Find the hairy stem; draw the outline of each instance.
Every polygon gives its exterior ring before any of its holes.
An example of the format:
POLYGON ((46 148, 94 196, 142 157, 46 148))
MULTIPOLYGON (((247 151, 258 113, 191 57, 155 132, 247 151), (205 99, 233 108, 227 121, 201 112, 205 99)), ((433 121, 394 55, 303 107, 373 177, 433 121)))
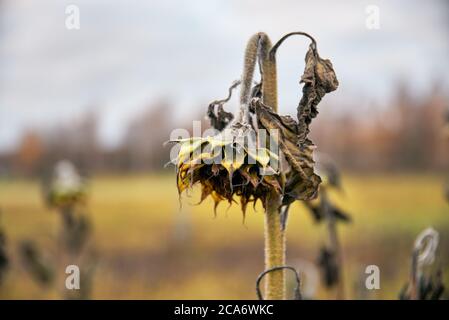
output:
POLYGON ((281 267, 276 267, 268 269, 261 273, 257 279, 256 284, 256 293, 259 300, 265 300, 261 292, 260 287, 260 283, 265 276, 271 272, 277 271, 280 270, 289 270, 293 272, 295 276, 296 280, 296 284, 294 300, 302 300, 302 297, 300 291, 300 278, 298 272, 293 267, 289 266, 279 266, 281 267))
POLYGON ((251 90, 255 67, 257 58, 258 47, 260 35, 255 33, 250 39, 247 44, 245 51, 244 60, 244 68, 241 80, 240 107, 239 121, 245 122, 249 122, 249 103, 251 95, 251 90))
MULTIPOLYGON (((240 120, 244 122, 249 122, 249 106, 255 68, 258 59, 261 74, 262 84, 262 100, 264 104, 270 107, 277 112, 278 108, 277 89, 277 76, 275 55, 270 55, 272 45, 268 36, 264 33, 257 33, 249 39, 245 52, 244 65, 244 69, 241 81, 240 111, 240 120)), ((285 265, 285 234, 281 218, 280 209, 281 199, 279 194, 272 192, 267 199, 265 217, 265 271, 274 267, 280 267, 285 265)), ((265 292, 266 299, 285 299, 285 282, 284 269, 280 269, 267 274, 265 292)))
POLYGON ((285 35, 271 48, 270 53, 271 56, 275 56, 277 50, 284 41, 288 38, 292 36, 297 35, 304 36, 308 38, 312 41, 313 46, 316 48, 316 40, 310 35, 304 32, 292 32, 285 35))
MULTIPOLYGON (((272 192, 267 200, 265 219, 265 271, 272 268, 284 266, 286 258, 286 246, 285 229, 282 222, 282 217, 280 213, 281 199, 277 193, 272 192)), ((270 39, 266 34, 259 34, 259 50, 258 52, 259 64, 262 77, 262 100, 264 104, 270 107, 276 112, 278 111, 277 84, 276 57, 269 54, 272 46, 270 39)), ((285 273, 284 268, 267 274, 265 293, 266 299, 271 300, 277 300, 284 299, 286 290, 285 273)))
POLYGON ((262 80, 262 95, 263 103, 272 108, 276 113, 278 110, 277 83, 277 75, 276 62, 275 55, 270 55, 272 45, 270 40, 267 35, 262 35, 260 41, 259 62, 261 66, 262 80))
MULTIPOLYGON (((282 221, 280 210, 281 199, 279 195, 273 192, 268 199, 265 217, 265 270, 275 267, 285 266, 286 249, 285 226, 282 221)), ((276 112, 278 111, 277 84, 277 76, 275 55, 271 56, 269 53, 271 49, 271 42, 267 35, 262 35, 260 41, 259 62, 262 75, 262 99, 264 104, 270 107, 276 112)), ((285 298, 286 285, 285 280, 285 271, 282 269, 267 274, 266 286, 265 291, 266 299, 271 300, 277 300, 285 298)))
POLYGON ((257 60, 259 60, 260 69, 262 74, 262 98, 264 103, 277 111, 277 79, 275 55, 270 55, 271 46, 271 42, 268 36, 264 33, 260 32, 252 36, 249 40, 245 49, 244 64, 244 68, 241 80, 240 109, 240 121, 248 121, 249 117, 249 113, 248 108, 251 97, 251 91, 253 83, 254 73, 257 60))
POLYGON ((417 300, 419 299, 418 292, 418 284, 417 286, 418 278, 418 268, 417 264, 418 256, 419 253, 418 250, 414 250, 412 254, 412 265, 410 277, 410 285, 409 289, 410 295, 410 300, 417 300))
MULTIPOLYGON (((285 264, 285 257, 286 253, 285 248, 286 244, 285 233, 282 228, 281 217, 279 212, 280 202, 280 196, 274 192, 270 194, 267 200, 265 216, 265 270, 286 265, 285 264)), ((283 269, 268 273, 266 276, 265 289, 265 298, 268 300, 280 300, 285 298, 285 273, 283 269)))

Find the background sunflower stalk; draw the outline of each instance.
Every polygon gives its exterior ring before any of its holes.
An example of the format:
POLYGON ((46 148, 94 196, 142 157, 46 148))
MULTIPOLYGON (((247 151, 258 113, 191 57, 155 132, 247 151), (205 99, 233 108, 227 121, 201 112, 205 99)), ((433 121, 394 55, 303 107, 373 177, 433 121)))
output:
POLYGON ((97 257, 91 242, 92 234, 92 224, 84 209, 87 196, 87 189, 85 183, 71 162, 65 160, 57 163, 52 177, 43 182, 43 195, 48 206, 57 210, 61 219, 61 225, 60 234, 55 244, 54 253, 51 257, 46 257, 39 246, 32 240, 23 240, 20 247, 21 257, 26 268, 32 277, 40 284, 47 287, 58 283, 58 291, 63 298, 70 299, 88 299, 90 296, 97 257), (66 276, 65 271, 66 267, 73 264, 79 266, 81 283, 79 290, 68 290, 59 283, 66 283, 60 279, 66 276))
POLYGON ((315 40, 307 34, 300 32, 294 32, 282 37, 273 47, 268 36, 264 33, 257 33, 249 39, 245 52, 243 73, 240 81, 234 82, 226 99, 213 101, 209 106, 208 113, 212 126, 219 131, 215 136, 171 140, 180 144, 180 148, 176 160, 178 194, 198 183, 202 186, 201 202, 210 195, 215 203, 215 209, 222 200, 227 200, 231 205, 236 195, 240 200, 242 210, 244 215, 248 203, 260 200, 265 210, 265 271, 276 268, 273 272, 267 272, 265 286, 265 299, 285 299, 285 283, 284 268, 286 260, 286 242, 285 233, 288 209, 291 203, 297 200, 308 201, 316 197, 321 179, 314 171, 313 151, 315 147, 308 137, 310 123, 317 114, 317 106, 324 94, 336 90, 338 83, 330 61, 321 59, 318 54, 315 40), (292 35, 301 35, 310 38, 312 42, 307 53, 305 70, 300 82, 304 84, 303 95, 297 110, 298 122, 289 116, 282 116, 278 114, 276 51, 283 42, 292 35), (230 98, 233 89, 241 84, 240 99, 240 107, 236 116, 225 111, 223 106, 230 98), (253 85, 253 79, 257 62, 261 75, 260 83, 253 85), (258 129, 264 129, 265 135, 258 129))
POLYGON ((345 299, 343 276, 343 258, 341 244, 338 236, 337 227, 338 223, 350 223, 352 220, 349 214, 334 204, 329 195, 332 190, 342 192, 341 177, 340 172, 335 164, 329 156, 323 154, 319 154, 319 159, 317 162, 317 167, 319 174, 324 179, 320 186, 319 195, 317 200, 305 202, 305 205, 312 215, 316 223, 326 223, 327 243, 321 248, 318 260, 318 264, 320 268, 322 279, 324 284, 327 289, 331 289, 335 288, 336 293, 335 297, 338 299, 345 299))

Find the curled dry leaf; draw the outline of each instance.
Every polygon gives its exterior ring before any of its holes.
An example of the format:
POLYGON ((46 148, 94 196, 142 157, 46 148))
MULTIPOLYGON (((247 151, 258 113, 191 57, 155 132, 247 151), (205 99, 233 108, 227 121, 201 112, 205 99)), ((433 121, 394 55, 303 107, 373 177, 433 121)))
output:
POLYGON ((326 287, 331 288, 337 284, 340 276, 340 270, 335 253, 327 248, 323 247, 320 252, 318 259, 318 264, 320 268, 322 280, 326 287))
MULTIPOLYGON (((334 205, 332 203, 328 202, 328 208, 329 212, 336 221, 339 221, 347 223, 351 222, 352 220, 350 215, 334 205)), ((325 218, 326 220, 326 213, 322 210, 321 206, 316 204, 311 201, 308 201, 304 203, 314 218, 315 222, 322 222, 325 218)))
POLYGON ((51 284, 55 277, 54 271, 50 264, 44 258, 42 254, 36 244, 30 241, 25 241, 20 244, 20 249, 19 247, 21 257, 26 269, 30 272, 31 276, 39 283, 46 286, 51 284))
POLYGON ((276 130, 279 135, 278 142, 280 150, 290 166, 291 170, 286 173, 286 184, 284 189, 283 202, 284 206, 296 200, 309 200, 315 198, 321 181, 320 177, 314 173, 313 165, 314 167, 313 152, 314 146, 310 140, 305 141, 301 149, 298 145, 298 133, 299 127, 297 122, 289 116, 280 116, 271 109, 263 104, 260 99, 255 98, 251 102, 251 109, 257 116, 259 127, 266 129, 268 133, 272 130, 276 130))
POLYGON ((305 60, 306 65, 300 83, 304 83, 303 91, 303 95, 299 103, 297 110, 297 114, 299 126, 299 143, 302 144, 306 142, 309 131, 309 126, 313 118, 317 117, 318 111, 317 106, 326 93, 336 90, 339 84, 334 71, 331 61, 327 59, 321 59, 313 42, 309 47, 305 60))

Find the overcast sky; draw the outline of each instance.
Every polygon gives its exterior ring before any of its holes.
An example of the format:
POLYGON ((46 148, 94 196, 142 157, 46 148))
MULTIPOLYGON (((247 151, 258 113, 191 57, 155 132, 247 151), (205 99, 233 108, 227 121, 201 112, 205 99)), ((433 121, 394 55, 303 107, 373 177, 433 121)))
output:
MULTIPOLYGON (((168 99, 185 113, 194 108, 196 113, 210 101, 224 96, 230 83, 240 77, 243 52, 247 38, 257 31, 266 31, 274 41, 288 31, 307 31, 316 37, 321 57, 332 59, 341 85, 338 91, 325 98, 337 102, 342 111, 345 107, 345 101, 361 101, 362 105, 385 101, 393 93, 394 85, 399 79, 408 82, 417 94, 429 92, 432 81, 441 80, 445 88, 449 88, 449 23, 448 6, 442 1, 303 1, 293 0, 275 1, 255 0, 191 1, 75 0, 0 0, 0 150, 14 148, 23 129, 29 126, 43 127, 64 121, 91 109, 101 114, 100 137, 104 143, 111 145, 118 142, 128 120, 155 100, 168 99), (80 30, 68 30, 65 25, 66 16, 65 9, 68 4, 76 4, 80 10, 80 30), (372 31, 366 27, 367 5, 375 5, 379 7, 380 29, 372 31)), ((298 80, 302 71, 307 42, 299 38, 290 40, 279 52, 280 108, 283 113, 294 113, 300 92, 298 80)))

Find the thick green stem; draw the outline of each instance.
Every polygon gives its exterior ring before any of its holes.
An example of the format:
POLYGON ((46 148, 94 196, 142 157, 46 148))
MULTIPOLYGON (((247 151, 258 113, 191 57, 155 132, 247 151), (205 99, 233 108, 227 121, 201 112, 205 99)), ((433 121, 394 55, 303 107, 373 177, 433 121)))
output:
MULTIPOLYGON (((286 245, 285 233, 282 227, 281 218, 279 211, 280 203, 280 199, 279 195, 273 192, 267 200, 265 216, 265 270, 275 267, 284 266, 286 253, 285 247, 286 245)), ((267 273, 265 285, 265 298, 269 300, 280 300, 285 298, 285 273, 283 269, 267 273)))
POLYGON ((270 53, 272 45, 270 39, 264 33, 260 39, 260 43, 259 60, 261 65, 262 79, 262 93, 263 103, 272 108, 276 113, 278 110, 278 105, 277 82, 277 75, 276 62, 275 55, 271 55, 270 53))
POLYGON ((249 104, 251 95, 251 91, 257 57, 258 50, 260 37, 260 34, 255 34, 250 38, 248 42, 245 50, 244 61, 244 68, 241 80, 241 85, 240 102, 241 108, 245 108, 249 104))
MULTIPOLYGON (((240 120, 249 121, 249 106, 255 66, 258 58, 262 79, 262 100, 264 104, 271 107, 276 113, 278 109, 277 88, 277 76, 275 55, 269 54, 272 47, 270 39, 265 33, 257 33, 249 39, 245 52, 244 65, 244 69, 241 81, 241 86, 240 105, 241 109, 240 120)), ((286 245, 284 228, 282 226, 280 210, 281 200, 280 195, 273 191, 267 198, 265 217, 265 270, 285 265, 285 249, 286 245)), ((285 299, 285 282, 284 269, 268 273, 266 277, 265 299, 285 299)))
POLYGON ((253 84, 254 73, 257 60, 258 58, 262 77, 262 96, 263 102, 277 112, 277 76, 275 55, 270 54, 272 44, 269 38, 266 34, 261 32, 254 35, 250 38, 245 49, 244 64, 244 68, 241 80, 240 109, 241 108, 240 120, 248 120, 248 107, 251 96, 251 91, 253 84))
MULTIPOLYGON (((265 217, 265 270, 275 267, 284 266, 286 258, 286 244, 285 231, 282 225, 280 210, 281 204, 281 197, 276 192, 272 192, 268 198, 267 203, 265 217)), ((259 40, 259 49, 258 53, 259 63, 262 75, 262 99, 264 104, 270 107, 276 112, 278 111, 277 82, 277 73, 275 56, 270 54, 272 44, 269 38, 266 34, 261 33, 259 40)), ((266 299, 273 300, 285 299, 286 286, 285 279, 285 270, 283 269, 267 274, 265 293, 266 299)))
MULTIPOLYGON (((286 244, 285 229, 282 224, 282 218, 280 213, 281 201, 281 197, 276 192, 272 192, 272 194, 268 197, 265 216, 265 270, 275 267, 284 266, 286 258, 286 244)), ((275 56, 269 54, 272 45, 270 39, 263 33, 260 39, 259 62, 261 67, 262 79, 262 99, 265 105, 270 106, 276 113, 278 110, 277 85, 277 76, 275 56)), ((285 299, 286 286, 285 279, 285 270, 283 269, 267 274, 265 293, 266 299, 273 300, 285 299)))

